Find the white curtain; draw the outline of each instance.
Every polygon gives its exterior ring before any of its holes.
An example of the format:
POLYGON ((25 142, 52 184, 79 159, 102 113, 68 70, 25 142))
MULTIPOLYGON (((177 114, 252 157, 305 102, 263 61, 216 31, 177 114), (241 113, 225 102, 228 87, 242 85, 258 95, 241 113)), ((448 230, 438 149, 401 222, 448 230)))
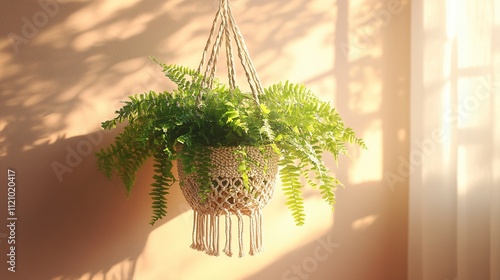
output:
POLYGON ((409 280, 500 280, 500 0, 414 0, 412 4, 412 40, 411 130, 410 167, 409 272, 409 280))

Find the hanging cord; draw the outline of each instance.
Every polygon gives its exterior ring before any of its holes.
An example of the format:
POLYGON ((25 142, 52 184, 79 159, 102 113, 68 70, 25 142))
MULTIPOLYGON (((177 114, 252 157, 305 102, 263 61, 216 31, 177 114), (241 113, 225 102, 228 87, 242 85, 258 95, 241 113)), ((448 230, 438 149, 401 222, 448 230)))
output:
MULTIPOLYGON (((211 45, 212 38, 217 26, 218 21, 221 16, 221 6, 219 6, 219 8, 213 21, 209 36, 204 49, 202 55, 201 61, 197 70, 198 73, 202 73, 202 72, 206 58, 206 56, 211 45)), ((203 77, 203 82, 205 81, 205 77, 203 77)))
POLYGON ((200 91, 196 101, 198 106, 201 106, 202 96, 205 88, 211 89, 215 76, 216 66, 218 59, 218 55, 222 42, 225 42, 225 46, 227 62, 228 77, 230 89, 236 88, 236 73, 232 47, 231 37, 233 37, 237 48, 237 54, 239 58, 249 85, 251 90, 252 96, 257 106, 260 106, 258 95, 263 93, 263 87, 251 60, 243 38, 233 16, 228 0, 220 0, 219 8, 217 12, 210 31, 210 34, 204 49, 198 71, 201 75, 203 73, 200 91), (210 48, 211 47, 210 57, 206 66, 204 65, 210 48))
POLYGON ((228 5, 227 9, 227 14, 229 18, 231 27, 232 27, 236 43, 238 47, 238 55, 242 63, 243 68, 244 68, 247 79, 251 87, 253 82, 256 88, 252 89, 252 93, 255 100, 258 105, 259 103, 257 95, 263 93, 262 85, 251 60, 242 35, 238 27, 232 14, 230 6, 228 5))

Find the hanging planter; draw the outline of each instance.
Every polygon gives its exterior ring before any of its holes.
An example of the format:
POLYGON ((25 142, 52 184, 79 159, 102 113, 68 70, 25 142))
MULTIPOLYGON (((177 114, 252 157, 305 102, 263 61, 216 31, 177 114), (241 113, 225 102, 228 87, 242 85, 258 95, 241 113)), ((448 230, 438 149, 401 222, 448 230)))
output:
POLYGON ((305 179, 309 186, 319 189, 324 200, 333 207, 335 200, 334 189, 342 185, 329 171, 322 158, 323 151, 331 153, 336 160, 339 154, 347 154, 346 143, 353 143, 365 148, 364 142, 356 137, 352 129, 345 127, 340 116, 330 104, 321 101, 304 86, 285 82, 263 88, 233 17, 227 0, 221 0, 198 70, 175 65, 165 65, 155 60, 161 67, 166 76, 178 86, 173 92, 149 92, 132 96, 118 112, 115 118, 102 123, 103 129, 114 129, 118 123, 125 123, 123 130, 112 144, 97 153, 98 166, 110 179, 114 171, 118 173, 128 193, 135 184, 135 174, 149 157, 155 160, 151 195, 153 213, 151 225, 166 215, 168 190, 177 180, 173 173, 173 162, 177 160, 181 191, 194 211, 192 248, 205 252, 210 255, 219 255, 221 250, 231 257, 233 216, 237 218, 239 257, 244 255, 243 237, 246 227, 249 233, 251 255, 262 251, 262 209, 273 196, 278 168, 287 204, 297 225, 303 225, 305 217, 303 203, 301 178, 305 179), (224 47, 226 52, 228 75, 228 85, 221 83, 215 76, 219 50, 224 47), (251 92, 243 92, 236 84, 233 50, 234 45, 251 92), (248 227, 244 226, 246 220, 244 216, 248 216, 248 227), (225 240, 220 240, 222 230, 225 240))
POLYGON ((205 252, 210 255, 218 255, 220 250, 219 220, 221 216, 225 217, 225 232, 226 237, 224 251, 227 255, 232 256, 231 243, 231 215, 235 215, 238 220, 238 240, 240 257, 243 253, 243 215, 248 216, 250 223, 250 255, 263 251, 262 240, 262 209, 273 196, 278 168, 278 155, 269 145, 260 147, 246 146, 208 148, 210 156, 209 162, 210 188, 204 200, 199 194, 200 186, 200 179, 197 173, 186 174, 184 166, 180 160, 178 168, 182 192, 194 211, 193 238, 192 248, 205 252), (242 174, 242 164, 251 164, 243 167, 249 172, 242 174))

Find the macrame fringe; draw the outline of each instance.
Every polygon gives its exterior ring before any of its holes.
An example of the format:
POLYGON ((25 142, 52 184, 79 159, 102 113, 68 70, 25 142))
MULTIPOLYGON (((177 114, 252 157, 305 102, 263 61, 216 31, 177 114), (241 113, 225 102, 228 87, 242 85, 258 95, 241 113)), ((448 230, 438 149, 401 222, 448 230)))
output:
MULTIPOLYGON (((195 210, 194 215, 192 237, 192 243, 190 247, 196 250, 204 252, 209 255, 216 256, 220 256, 220 215, 214 214, 202 214, 195 210)), ((262 240, 262 213, 260 209, 250 213, 249 218, 249 227, 250 243, 249 254, 254 255, 263 251, 262 240)), ((224 249, 222 250, 227 256, 231 257, 233 254, 231 247, 232 239, 232 221, 231 214, 228 212, 224 214, 225 218, 225 236, 226 236, 224 249)), ((245 255, 244 248, 244 216, 239 210, 236 215, 238 220, 238 235, 239 257, 243 257, 245 255)))

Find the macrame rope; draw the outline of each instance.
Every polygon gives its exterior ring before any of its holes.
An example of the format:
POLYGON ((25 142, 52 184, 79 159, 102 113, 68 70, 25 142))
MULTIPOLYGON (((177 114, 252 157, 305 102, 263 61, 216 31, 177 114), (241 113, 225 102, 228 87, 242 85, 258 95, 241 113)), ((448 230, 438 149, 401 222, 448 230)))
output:
MULTIPOLYGON (((236 79, 235 81, 236 74, 234 62, 233 57, 231 42, 230 29, 226 18, 222 17, 223 22, 224 26, 226 43, 226 53, 228 73, 228 77, 230 88, 231 89, 235 89, 236 85, 236 79)), ((225 2, 225 11, 229 11, 229 6, 228 2, 225 2)))
POLYGON ((231 229, 231 213, 230 215, 229 211, 225 210, 226 214, 225 215, 225 228, 226 240, 225 247, 223 251, 226 255, 230 257, 232 256, 231 245, 232 234, 231 229))
MULTIPOLYGON (((213 81, 215 77, 216 67, 218 59, 218 55, 222 39, 224 28, 223 23, 221 23, 216 37, 209 61, 207 65, 207 68, 204 75, 204 81, 206 81, 206 86, 211 89, 213 81), (206 78, 206 77, 208 76, 208 82, 206 78)), ((222 21, 224 22, 224 16, 222 21)))
POLYGON ((215 240, 214 252, 215 250, 214 254, 215 256, 219 256, 219 251, 220 253, 219 246, 220 239, 219 226, 219 216, 217 215, 215 215, 215 229, 214 236, 215 234, 214 242, 215 240))
POLYGON ((247 80, 251 86, 253 96, 257 104, 259 104, 258 94, 262 94, 263 92, 262 86, 249 55, 246 45, 239 29, 236 24, 234 17, 232 15, 231 8, 228 6, 227 14, 233 31, 236 43, 238 47, 238 55, 242 62, 242 66, 244 67, 245 73, 247 77, 247 80), (252 86, 252 83, 254 83, 256 87, 255 90, 252 86))
POLYGON ((203 69, 204 64, 206 59, 206 56, 211 45, 211 41, 216 28, 218 22, 221 15, 221 8, 220 6, 213 21, 209 36, 203 51, 201 60, 199 66, 197 70, 198 73, 201 73, 203 69))
MULTIPOLYGON (((219 6, 219 8, 213 21, 211 29, 205 47, 203 51, 201 60, 199 66, 197 70, 198 73, 202 73, 204 66, 205 60, 210 47, 212 46, 212 48, 211 57, 212 57, 215 45, 217 45, 217 41, 213 46, 212 43, 212 39, 219 21, 222 16, 222 6, 219 6)), ((209 62, 207 66, 207 70, 205 72, 205 75, 203 75, 201 83, 202 88, 206 86, 207 85, 206 76, 207 71, 211 68, 211 63, 209 62)), ((200 91, 196 101, 198 105, 200 105, 203 92, 204 91, 200 91)))
POLYGON ((256 254, 257 253, 256 242, 256 214, 254 210, 252 210, 249 217, 250 223, 250 230, 249 228, 250 236, 250 247, 249 254, 252 255, 256 254))
POLYGON ((201 217, 200 224, 202 231, 201 229, 200 236, 200 250, 202 251, 206 251, 208 247, 207 240, 207 236, 206 236, 208 232, 207 227, 208 229, 208 222, 207 218, 208 218, 206 214, 202 214, 201 217))
POLYGON ((239 250, 239 257, 243 257, 245 255, 243 245, 243 235, 244 231, 243 226, 243 216, 239 210, 237 211, 238 225, 238 232, 239 250))
POLYGON ((209 255, 213 255, 214 251, 214 241, 213 243, 214 238, 213 233, 215 229, 214 228, 214 220, 211 214, 208 215, 209 223, 208 222, 209 229, 207 235, 207 241, 208 245, 207 252, 209 255))
POLYGON ((194 211, 193 220, 192 241, 191 248, 196 249, 197 249, 197 235, 196 237, 197 231, 197 227, 198 221, 197 216, 198 218, 198 213, 195 209, 194 211))
MULTIPOLYGON (((263 88, 254 66, 251 60, 243 38, 232 14, 231 8, 228 0, 220 0, 219 8, 211 28, 209 37, 206 44, 202 55, 202 59, 198 68, 198 72, 203 73, 202 82, 202 88, 206 87, 211 88, 215 77, 216 67, 218 59, 218 53, 224 40, 226 47, 226 54, 229 85, 232 90, 236 87, 236 73, 232 50, 231 33, 237 47, 237 53, 244 71, 254 100, 257 106, 260 105, 258 95, 263 93, 263 88), (212 48, 209 60, 203 72, 203 70, 206 57, 210 47, 212 48), (213 45, 211 40, 214 40, 213 45)), ((200 105, 202 100, 203 90, 200 90, 196 103, 200 105)))
POLYGON ((262 227, 263 216, 262 211, 260 208, 257 213, 257 235, 256 233, 257 241, 257 246, 256 244, 259 253, 262 252, 263 252, 264 248, 263 247, 262 238, 263 234, 262 227))

